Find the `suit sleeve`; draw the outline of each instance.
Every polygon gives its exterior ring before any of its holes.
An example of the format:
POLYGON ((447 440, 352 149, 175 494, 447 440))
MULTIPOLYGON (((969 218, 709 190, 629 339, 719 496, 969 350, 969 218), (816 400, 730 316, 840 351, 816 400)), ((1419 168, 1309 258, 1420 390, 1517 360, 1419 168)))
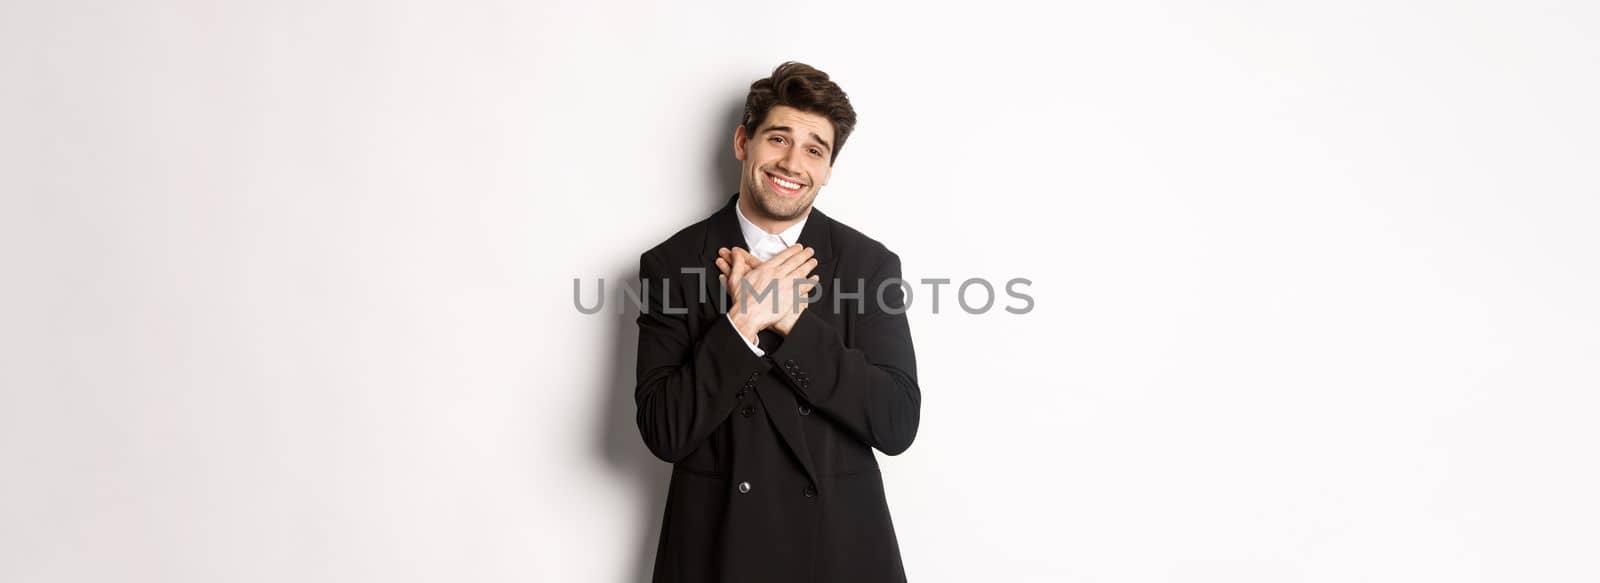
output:
POLYGON ((917 381, 914 351, 905 309, 899 257, 890 253, 862 291, 862 314, 855 329, 854 347, 845 346, 833 324, 809 311, 803 312, 781 345, 770 355, 784 378, 811 405, 838 422, 869 445, 891 456, 904 452, 912 444, 919 426, 921 393, 917 381), (880 303, 876 291, 888 281, 880 303))
MULTIPOLYGON (((675 463, 692 453, 732 411, 738 403, 738 391, 750 385, 772 365, 753 353, 727 317, 712 318, 698 338, 691 338, 686 314, 669 314, 665 290, 680 279, 651 254, 645 253, 640 260, 640 306, 635 397, 637 412, 636 420, 642 438, 649 450, 662 460, 675 463)), ((686 298, 696 297, 679 286, 672 293, 672 309, 682 311, 686 298)))

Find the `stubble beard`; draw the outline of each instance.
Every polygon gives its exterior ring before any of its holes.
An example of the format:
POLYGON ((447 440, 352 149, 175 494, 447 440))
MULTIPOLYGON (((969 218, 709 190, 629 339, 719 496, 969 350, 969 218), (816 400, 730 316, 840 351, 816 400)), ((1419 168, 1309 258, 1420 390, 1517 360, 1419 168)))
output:
POLYGON ((797 219, 804 215, 811 205, 809 200, 797 200, 790 206, 782 206, 782 201, 774 201, 770 199, 771 195, 763 196, 758 194, 755 201, 759 212, 764 213, 770 220, 785 221, 797 219))
MULTIPOLYGON (((754 210, 764 215, 767 220, 786 221, 797 219, 805 215, 810 208, 815 195, 814 192, 807 196, 796 197, 791 200, 768 190, 763 184, 753 184, 749 191, 753 193, 754 210)), ((758 182, 763 178, 757 177, 758 182)))

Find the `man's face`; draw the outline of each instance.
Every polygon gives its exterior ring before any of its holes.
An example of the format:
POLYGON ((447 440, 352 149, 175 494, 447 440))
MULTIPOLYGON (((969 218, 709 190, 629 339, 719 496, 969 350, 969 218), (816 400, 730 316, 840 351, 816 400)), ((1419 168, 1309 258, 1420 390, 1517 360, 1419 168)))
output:
POLYGON ((821 186, 826 184, 831 174, 830 160, 835 142, 833 125, 827 118, 780 105, 771 109, 752 135, 746 135, 742 124, 735 131, 735 148, 737 158, 742 161, 741 194, 749 198, 755 211, 770 220, 786 221, 800 218, 809 210, 821 186))

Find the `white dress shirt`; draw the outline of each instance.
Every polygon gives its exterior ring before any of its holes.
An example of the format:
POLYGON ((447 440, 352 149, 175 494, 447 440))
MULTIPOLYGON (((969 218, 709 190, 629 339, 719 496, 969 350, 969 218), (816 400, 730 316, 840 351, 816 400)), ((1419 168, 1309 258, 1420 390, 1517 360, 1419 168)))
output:
MULTIPOLYGON (((748 219, 740 210, 739 205, 735 204, 735 212, 748 250, 759 260, 764 262, 797 242, 800 234, 809 217, 809 213, 797 223, 777 234, 767 233, 748 219)), ((755 343, 741 335, 752 351, 758 356, 764 356, 764 351, 755 343)), ((730 323, 732 323, 731 315, 728 316, 730 323)))

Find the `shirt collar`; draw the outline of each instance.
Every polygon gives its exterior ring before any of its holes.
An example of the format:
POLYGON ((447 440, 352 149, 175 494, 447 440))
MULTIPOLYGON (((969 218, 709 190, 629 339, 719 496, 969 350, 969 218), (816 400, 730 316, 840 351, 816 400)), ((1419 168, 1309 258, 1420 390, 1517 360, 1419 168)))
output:
MULTIPOLYGON (((734 206, 742 234, 747 244, 747 249, 754 249, 756 243, 767 237, 768 233, 749 220, 741 211, 737 202, 734 206)), ((809 219, 809 211, 806 216, 792 226, 777 234, 786 247, 796 244, 805 224, 809 219)))

